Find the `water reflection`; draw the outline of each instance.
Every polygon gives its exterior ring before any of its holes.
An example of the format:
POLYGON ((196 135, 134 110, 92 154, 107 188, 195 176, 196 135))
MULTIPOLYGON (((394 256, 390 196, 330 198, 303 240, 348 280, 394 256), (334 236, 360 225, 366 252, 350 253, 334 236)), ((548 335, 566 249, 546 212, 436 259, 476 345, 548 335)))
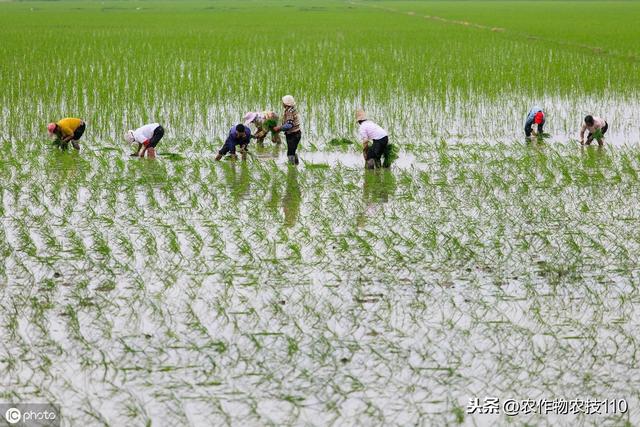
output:
POLYGON ((237 201, 245 197, 250 187, 250 173, 248 164, 244 161, 236 161, 231 160, 222 162, 222 168, 226 185, 226 187, 230 189, 233 199, 237 201))
POLYGON ((261 144, 256 144, 252 147, 254 147, 254 151, 255 155, 258 159, 265 159, 270 160, 268 159, 276 160, 280 157, 282 148, 282 144, 265 143, 261 144))
POLYGON ((89 162, 79 155, 77 151, 63 151, 56 149, 50 152, 46 160, 46 169, 52 168, 48 179, 54 179, 57 183, 69 185, 76 184, 84 180, 86 173, 90 168, 89 162))
POLYGON ((385 203, 389 201, 389 196, 394 194, 397 186, 394 174, 388 169, 379 169, 375 170, 364 170, 363 189, 363 198, 366 203, 385 203))
POLYGON ((286 227, 292 227, 297 221, 300 213, 301 195, 300 187, 298 181, 298 170, 294 167, 288 167, 285 193, 282 200, 282 204, 284 216, 284 223, 286 227))
POLYGON ((597 145, 586 146, 582 145, 581 148, 582 159, 583 165, 587 170, 591 170, 591 172, 597 172, 603 168, 607 168, 611 164, 611 160, 607 153, 605 147, 597 145))
MULTIPOLYGON (((303 160, 305 164, 317 165, 322 164, 333 167, 339 165, 352 168, 364 168, 364 160, 361 153, 353 152, 314 151, 316 152, 302 152, 303 160)), ((416 163, 416 159, 414 155, 407 152, 401 152, 392 165, 392 168, 408 169, 412 167, 417 167, 416 163)))
POLYGON ((136 160, 131 162, 130 166, 133 170, 137 170, 136 183, 140 185, 150 186, 148 185, 157 186, 166 183, 169 179, 168 177, 166 164, 164 162, 148 161, 145 159, 141 159, 137 158, 136 160))
POLYGON ((365 170, 363 180, 363 204, 364 202, 363 212, 358 216, 357 220, 358 226, 364 226, 368 218, 376 217, 381 209, 383 204, 389 202, 390 196, 394 196, 397 186, 396 178, 390 169, 365 170))

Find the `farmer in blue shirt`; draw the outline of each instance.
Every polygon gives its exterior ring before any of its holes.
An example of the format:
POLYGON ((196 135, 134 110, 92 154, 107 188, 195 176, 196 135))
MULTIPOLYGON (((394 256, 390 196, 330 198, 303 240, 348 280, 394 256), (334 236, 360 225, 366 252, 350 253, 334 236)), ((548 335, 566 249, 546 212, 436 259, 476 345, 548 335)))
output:
POLYGON ((237 158, 236 153, 236 147, 240 147, 241 156, 244 161, 246 158, 247 149, 251 136, 251 132, 250 128, 245 126, 242 124, 238 124, 230 129, 229 134, 223 146, 219 151, 216 157, 217 161, 222 160, 220 159, 229 152, 232 158, 237 158))
POLYGON ((529 138, 532 134, 535 136, 537 135, 542 136, 543 131, 543 127, 545 123, 545 115, 542 109, 536 106, 529 111, 526 119, 524 128, 526 137, 529 138), (535 123, 537 126, 537 132, 532 130, 532 127, 535 123))

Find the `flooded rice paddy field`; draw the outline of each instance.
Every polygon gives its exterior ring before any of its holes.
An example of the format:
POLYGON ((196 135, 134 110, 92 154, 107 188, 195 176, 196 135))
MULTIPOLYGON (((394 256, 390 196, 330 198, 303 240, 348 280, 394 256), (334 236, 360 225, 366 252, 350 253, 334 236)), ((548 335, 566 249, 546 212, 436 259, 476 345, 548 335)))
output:
POLYGON ((530 13, 526 2, 502 2, 501 14, 476 14, 471 26, 457 2, 201 2, 32 2, 0 4, 0 302, 0 401, 48 401, 61 406, 64 425, 506 425, 635 425, 640 421, 638 367, 640 210, 637 47, 623 45, 635 37, 636 26, 617 25, 616 44, 596 36, 614 26, 613 11, 625 22, 637 20, 640 8, 632 2, 588 3, 601 21, 590 34, 567 21, 583 2, 540 2, 541 14, 551 17, 546 28, 515 25, 530 13), (247 110, 278 107, 280 96, 291 91, 299 101, 304 130, 299 168, 287 167, 282 146, 252 146, 248 162, 212 161, 225 133, 247 110), (623 415, 467 415, 470 398, 511 399, 626 399, 629 408, 623 415), (363 105, 401 147, 401 156, 390 170, 366 172, 356 145, 333 146, 330 138, 355 138, 354 109, 363 105), (155 161, 132 159, 120 139, 123 131, 154 119, 168 128, 155 161), (45 123, 70 114, 87 118, 81 153, 56 151, 46 142, 45 123), (592 111, 612 122, 606 148, 580 148, 575 141, 581 117, 592 111), (548 110, 550 138, 540 143, 524 143, 520 130, 527 109, 538 102, 548 110))

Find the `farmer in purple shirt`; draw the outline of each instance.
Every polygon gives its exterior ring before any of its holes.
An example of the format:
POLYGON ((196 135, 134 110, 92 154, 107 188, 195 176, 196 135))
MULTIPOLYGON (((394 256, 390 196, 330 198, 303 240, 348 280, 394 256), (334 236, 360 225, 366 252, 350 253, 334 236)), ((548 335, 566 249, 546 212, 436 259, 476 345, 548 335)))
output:
POLYGON ((240 146, 241 156, 244 161, 246 158, 247 148, 251 138, 251 132, 250 128, 245 126, 242 124, 238 124, 230 129, 229 134, 222 148, 218 152, 216 159, 218 161, 229 152, 232 158, 237 158, 236 153, 236 147, 240 146))

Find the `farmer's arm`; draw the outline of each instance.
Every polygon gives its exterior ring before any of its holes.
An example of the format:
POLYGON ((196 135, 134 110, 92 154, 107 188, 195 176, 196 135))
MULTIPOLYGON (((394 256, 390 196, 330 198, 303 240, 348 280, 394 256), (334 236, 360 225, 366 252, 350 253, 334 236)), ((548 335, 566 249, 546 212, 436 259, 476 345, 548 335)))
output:
POLYGON ((525 126, 532 126, 534 122, 535 116, 531 115, 528 115, 525 122, 525 126))
POLYGON ((268 131, 262 128, 259 128, 256 132, 256 134, 255 135, 251 135, 251 138, 256 139, 260 139, 265 137, 268 131))
MULTIPOLYGON (((257 125, 256 128, 256 132, 255 134, 251 134, 249 135, 249 139, 258 139, 259 137, 263 132, 261 125, 257 125)), ((246 130, 251 128, 247 125, 245 125, 246 130)), ((267 133, 265 132, 264 132, 265 134, 267 133)))
POLYGON ((149 146, 151 140, 150 138, 146 138, 141 132, 136 131, 134 134, 135 140, 139 142, 138 154, 140 157, 144 157, 144 155, 149 146))
POLYGON ((138 153, 139 157, 144 157, 145 154, 149 146, 149 139, 146 139, 144 143, 140 144, 139 143, 139 148, 138 153))
POLYGON ((524 130, 525 130, 525 134, 526 136, 530 136, 532 132, 532 128, 533 120, 531 120, 527 119, 524 130))
POLYGON ((363 148, 363 154, 366 160, 369 143, 369 138, 367 132, 361 126, 359 130, 359 135, 363 148))
POLYGON ((233 155, 236 151, 237 140, 235 136, 232 131, 230 131, 228 136, 224 143, 223 148, 226 147, 228 148, 227 152, 233 155))
POLYGON ((244 160, 245 156, 246 158, 247 149, 249 144, 251 140, 251 131, 249 127, 245 128, 245 137, 237 143, 240 147, 240 151, 244 160))
POLYGON ((368 143, 370 139, 366 129, 364 129, 364 126, 360 126, 359 131, 358 129, 358 134, 363 145, 368 145, 368 143))
POLYGON ((138 143, 135 152, 131 154, 131 156, 135 156, 139 155, 140 150, 142 146, 142 144, 140 143, 138 143))
POLYGON ((583 124, 580 131, 580 139, 581 143, 584 142, 584 134, 587 128, 586 124, 583 124))
POLYGON ((289 120, 279 128, 283 131, 286 131, 292 128, 293 126, 293 121, 291 120, 289 120))
POLYGON ((72 140, 74 135, 74 131, 66 125, 64 126, 59 125, 60 135, 61 135, 60 139, 65 142, 68 142, 72 140))
POLYGON ((287 131, 293 127, 293 118, 291 117, 287 119, 286 119, 282 125, 274 127, 273 130, 276 132, 283 131, 287 131))

